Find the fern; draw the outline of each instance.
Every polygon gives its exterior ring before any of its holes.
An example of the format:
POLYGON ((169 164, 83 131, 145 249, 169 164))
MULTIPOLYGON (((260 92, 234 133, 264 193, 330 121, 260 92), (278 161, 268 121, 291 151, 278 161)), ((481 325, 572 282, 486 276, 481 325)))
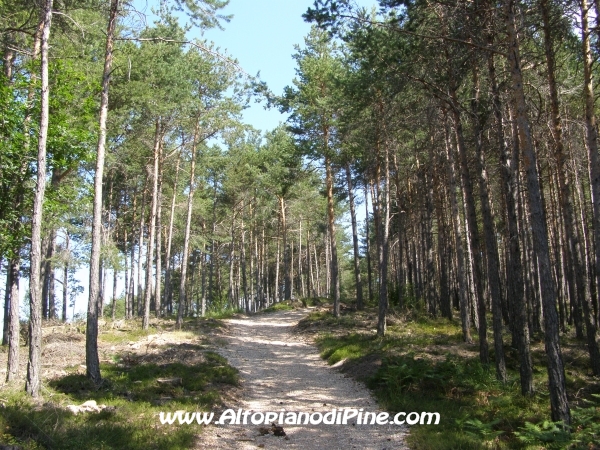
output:
POLYGON ((498 419, 488 423, 484 423, 477 419, 469 419, 467 420, 456 420, 457 424, 465 431, 465 433, 478 440, 489 441, 494 441, 505 432, 492 429, 501 422, 498 419))
POLYGON ((543 443, 548 448, 562 448, 571 441, 571 434, 563 428, 562 422, 557 422, 545 421, 540 424, 525 423, 525 427, 521 428, 519 432, 515 432, 515 434, 521 442, 531 445, 543 443))

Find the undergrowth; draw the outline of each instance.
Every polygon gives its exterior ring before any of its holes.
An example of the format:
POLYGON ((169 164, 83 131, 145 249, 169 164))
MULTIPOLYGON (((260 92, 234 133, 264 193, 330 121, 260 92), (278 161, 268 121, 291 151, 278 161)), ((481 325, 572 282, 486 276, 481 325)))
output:
POLYGON ((571 434, 557 424, 549 421, 550 413, 546 369, 543 364, 542 349, 536 349, 534 376, 536 394, 530 398, 521 396, 516 352, 507 346, 508 383, 502 384, 496 380, 493 366, 482 365, 477 356, 477 346, 462 343, 460 324, 444 319, 429 319, 422 316, 394 316, 385 338, 378 338, 374 331, 374 315, 372 311, 354 312, 336 319, 328 312, 314 312, 305 320, 303 326, 322 329, 316 340, 322 356, 331 364, 346 360, 366 361, 376 355, 381 365, 367 380, 382 408, 390 412, 439 412, 441 417, 439 425, 412 426, 407 441, 411 449, 436 450, 473 449, 595 449, 600 439, 600 397, 593 392, 600 392, 600 383, 587 375, 588 371, 570 366, 567 372, 567 386, 571 399, 577 394, 579 399, 571 402, 573 421, 571 434))
POLYGON ((280 311, 294 310, 295 309, 293 305, 289 302, 279 302, 281 303, 276 303, 263 310, 262 312, 266 313, 270 313, 280 311))
MULTIPOLYGON (((101 363, 102 384, 95 387, 82 373, 75 371, 45 383, 42 390, 43 402, 30 399, 18 386, 4 388, 0 401, 0 445, 14 445, 23 450, 52 449, 60 450, 99 449, 130 449, 134 450, 165 449, 187 449, 194 446, 195 437, 200 431, 200 425, 161 425, 158 418, 161 411, 207 411, 222 403, 221 396, 223 391, 239 383, 238 371, 228 364, 226 359, 195 344, 181 344, 162 349, 150 356, 115 355, 112 362, 101 363), (100 412, 73 414, 65 407, 70 404, 79 405, 90 399, 109 407, 100 412), (183 355, 191 355, 189 360, 182 360, 183 355)), ((145 334, 131 330, 124 332, 127 339, 145 334)))

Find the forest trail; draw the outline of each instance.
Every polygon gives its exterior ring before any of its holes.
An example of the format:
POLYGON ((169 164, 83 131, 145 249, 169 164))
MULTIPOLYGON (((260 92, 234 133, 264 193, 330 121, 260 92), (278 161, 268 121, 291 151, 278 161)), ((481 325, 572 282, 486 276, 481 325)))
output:
MULTIPOLYGON (((333 409, 350 408, 364 408, 365 412, 378 412, 379 408, 366 387, 352 379, 345 377, 321 359, 316 348, 300 336, 292 333, 292 329, 306 314, 306 310, 292 310, 227 320, 230 327, 226 345, 216 350, 240 371, 244 396, 243 402, 228 407, 263 412, 270 411, 279 412, 283 409, 296 412, 329 412, 333 409)), ((404 438, 407 432, 406 427, 394 425, 349 425, 356 420, 351 418, 348 425, 303 425, 299 426, 283 425, 287 436, 259 435, 259 425, 233 425, 211 425, 205 428, 199 438, 199 448, 232 449, 277 448, 322 449, 405 449, 404 438)))

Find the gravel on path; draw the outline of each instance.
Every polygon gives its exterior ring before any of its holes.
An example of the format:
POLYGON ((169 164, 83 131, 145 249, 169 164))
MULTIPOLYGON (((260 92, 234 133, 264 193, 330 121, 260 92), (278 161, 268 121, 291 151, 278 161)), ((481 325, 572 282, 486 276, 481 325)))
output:
MULTIPOLYGON (((218 353, 227 358, 230 364, 239 369, 243 388, 243 401, 231 408, 257 412, 290 412, 327 413, 334 409, 361 408, 366 412, 381 412, 368 389, 362 384, 344 376, 321 359, 316 348, 302 337, 292 333, 292 328, 307 314, 307 310, 291 310, 227 320, 231 332, 226 336, 227 344, 217 349, 218 353)), ((199 436, 198 448, 217 449, 253 449, 257 448, 276 449, 321 449, 325 450, 342 449, 408 449, 404 442, 407 431, 406 426, 390 425, 352 425, 357 419, 349 419, 347 425, 282 425, 287 436, 260 435, 260 426, 251 424, 249 419, 247 425, 210 425, 205 427, 199 436)))

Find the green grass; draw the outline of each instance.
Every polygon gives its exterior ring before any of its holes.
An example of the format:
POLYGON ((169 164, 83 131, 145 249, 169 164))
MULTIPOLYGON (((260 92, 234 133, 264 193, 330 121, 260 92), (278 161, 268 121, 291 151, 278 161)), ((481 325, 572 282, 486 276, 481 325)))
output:
POLYGON ((305 298, 301 298, 300 301, 303 305, 305 307, 313 307, 320 306, 328 304, 331 304, 332 302, 329 298, 323 297, 309 297, 305 298))
POLYGON ((571 396, 587 392, 592 402, 573 407, 574 431, 565 442, 565 434, 548 423, 550 413, 546 369, 544 365, 543 348, 534 349, 534 380, 537 394, 530 398, 521 397, 516 351, 505 347, 509 377, 507 384, 499 383, 495 378, 494 368, 480 364, 477 355, 477 346, 462 344, 460 324, 444 319, 428 319, 420 316, 412 320, 393 318, 385 338, 378 338, 374 333, 375 314, 371 311, 353 313, 337 318, 326 312, 314 312, 306 319, 302 327, 322 330, 316 339, 322 357, 332 364, 345 359, 361 361, 376 355, 382 364, 366 382, 377 398, 382 408, 391 412, 439 412, 442 418, 438 426, 412 426, 407 441, 411 449, 440 450, 495 448, 501 449, 588 448, 590 442, 600 442, 600 398, 596 399, 589 392, 600 392, 600 383, 587 376, 587 370, 567 365, 567 387, 571 396))
POLYGON ((104 382, 96 389, 84 375, 72 374, 50 381, 43 391, 45 403, 35 403, 19 390, 3 391, 2 402, 4 406, 0 415, 0 443, 18 445, 23 449, 130 449, 134 450, 163 449, 186 449, 193 446, 195 435, 200 432, 200 425, 161 425, 158 419, 159 411, 175 411, 180 409, 190 411, 207 411, 220 402, 220 385, 238 385, 238 374, 236 369, 228 365, 226 360, 215 353, 202 351, 201 347, 193 348, 188 344, 184 350, 197 350, 202 356, 193 364, 188 365, 178 362, 164 364, 146 363, 140 359, 121 361, 100 366, 104 382), (65 408, 68 404, 80 404, 89 399, 112 407, 99 413, 87 413, 74 415, 65 408), (174 383, 158 383, 161 378, 180 378, 174 383))
POLYGON ((243 311, 236 309, 223 309, 225 310, 215 311, 207 311, 204 317, 206 319, 227 319, 232 317, 236 314, 240 313, 243 311))
POLYGON ((270 313, 280 311, 284 311, 293 310, 295 309, 293 305, 288 301, 277 303, 276 303, 263 310, 262 312, 266 313, 270 313))

